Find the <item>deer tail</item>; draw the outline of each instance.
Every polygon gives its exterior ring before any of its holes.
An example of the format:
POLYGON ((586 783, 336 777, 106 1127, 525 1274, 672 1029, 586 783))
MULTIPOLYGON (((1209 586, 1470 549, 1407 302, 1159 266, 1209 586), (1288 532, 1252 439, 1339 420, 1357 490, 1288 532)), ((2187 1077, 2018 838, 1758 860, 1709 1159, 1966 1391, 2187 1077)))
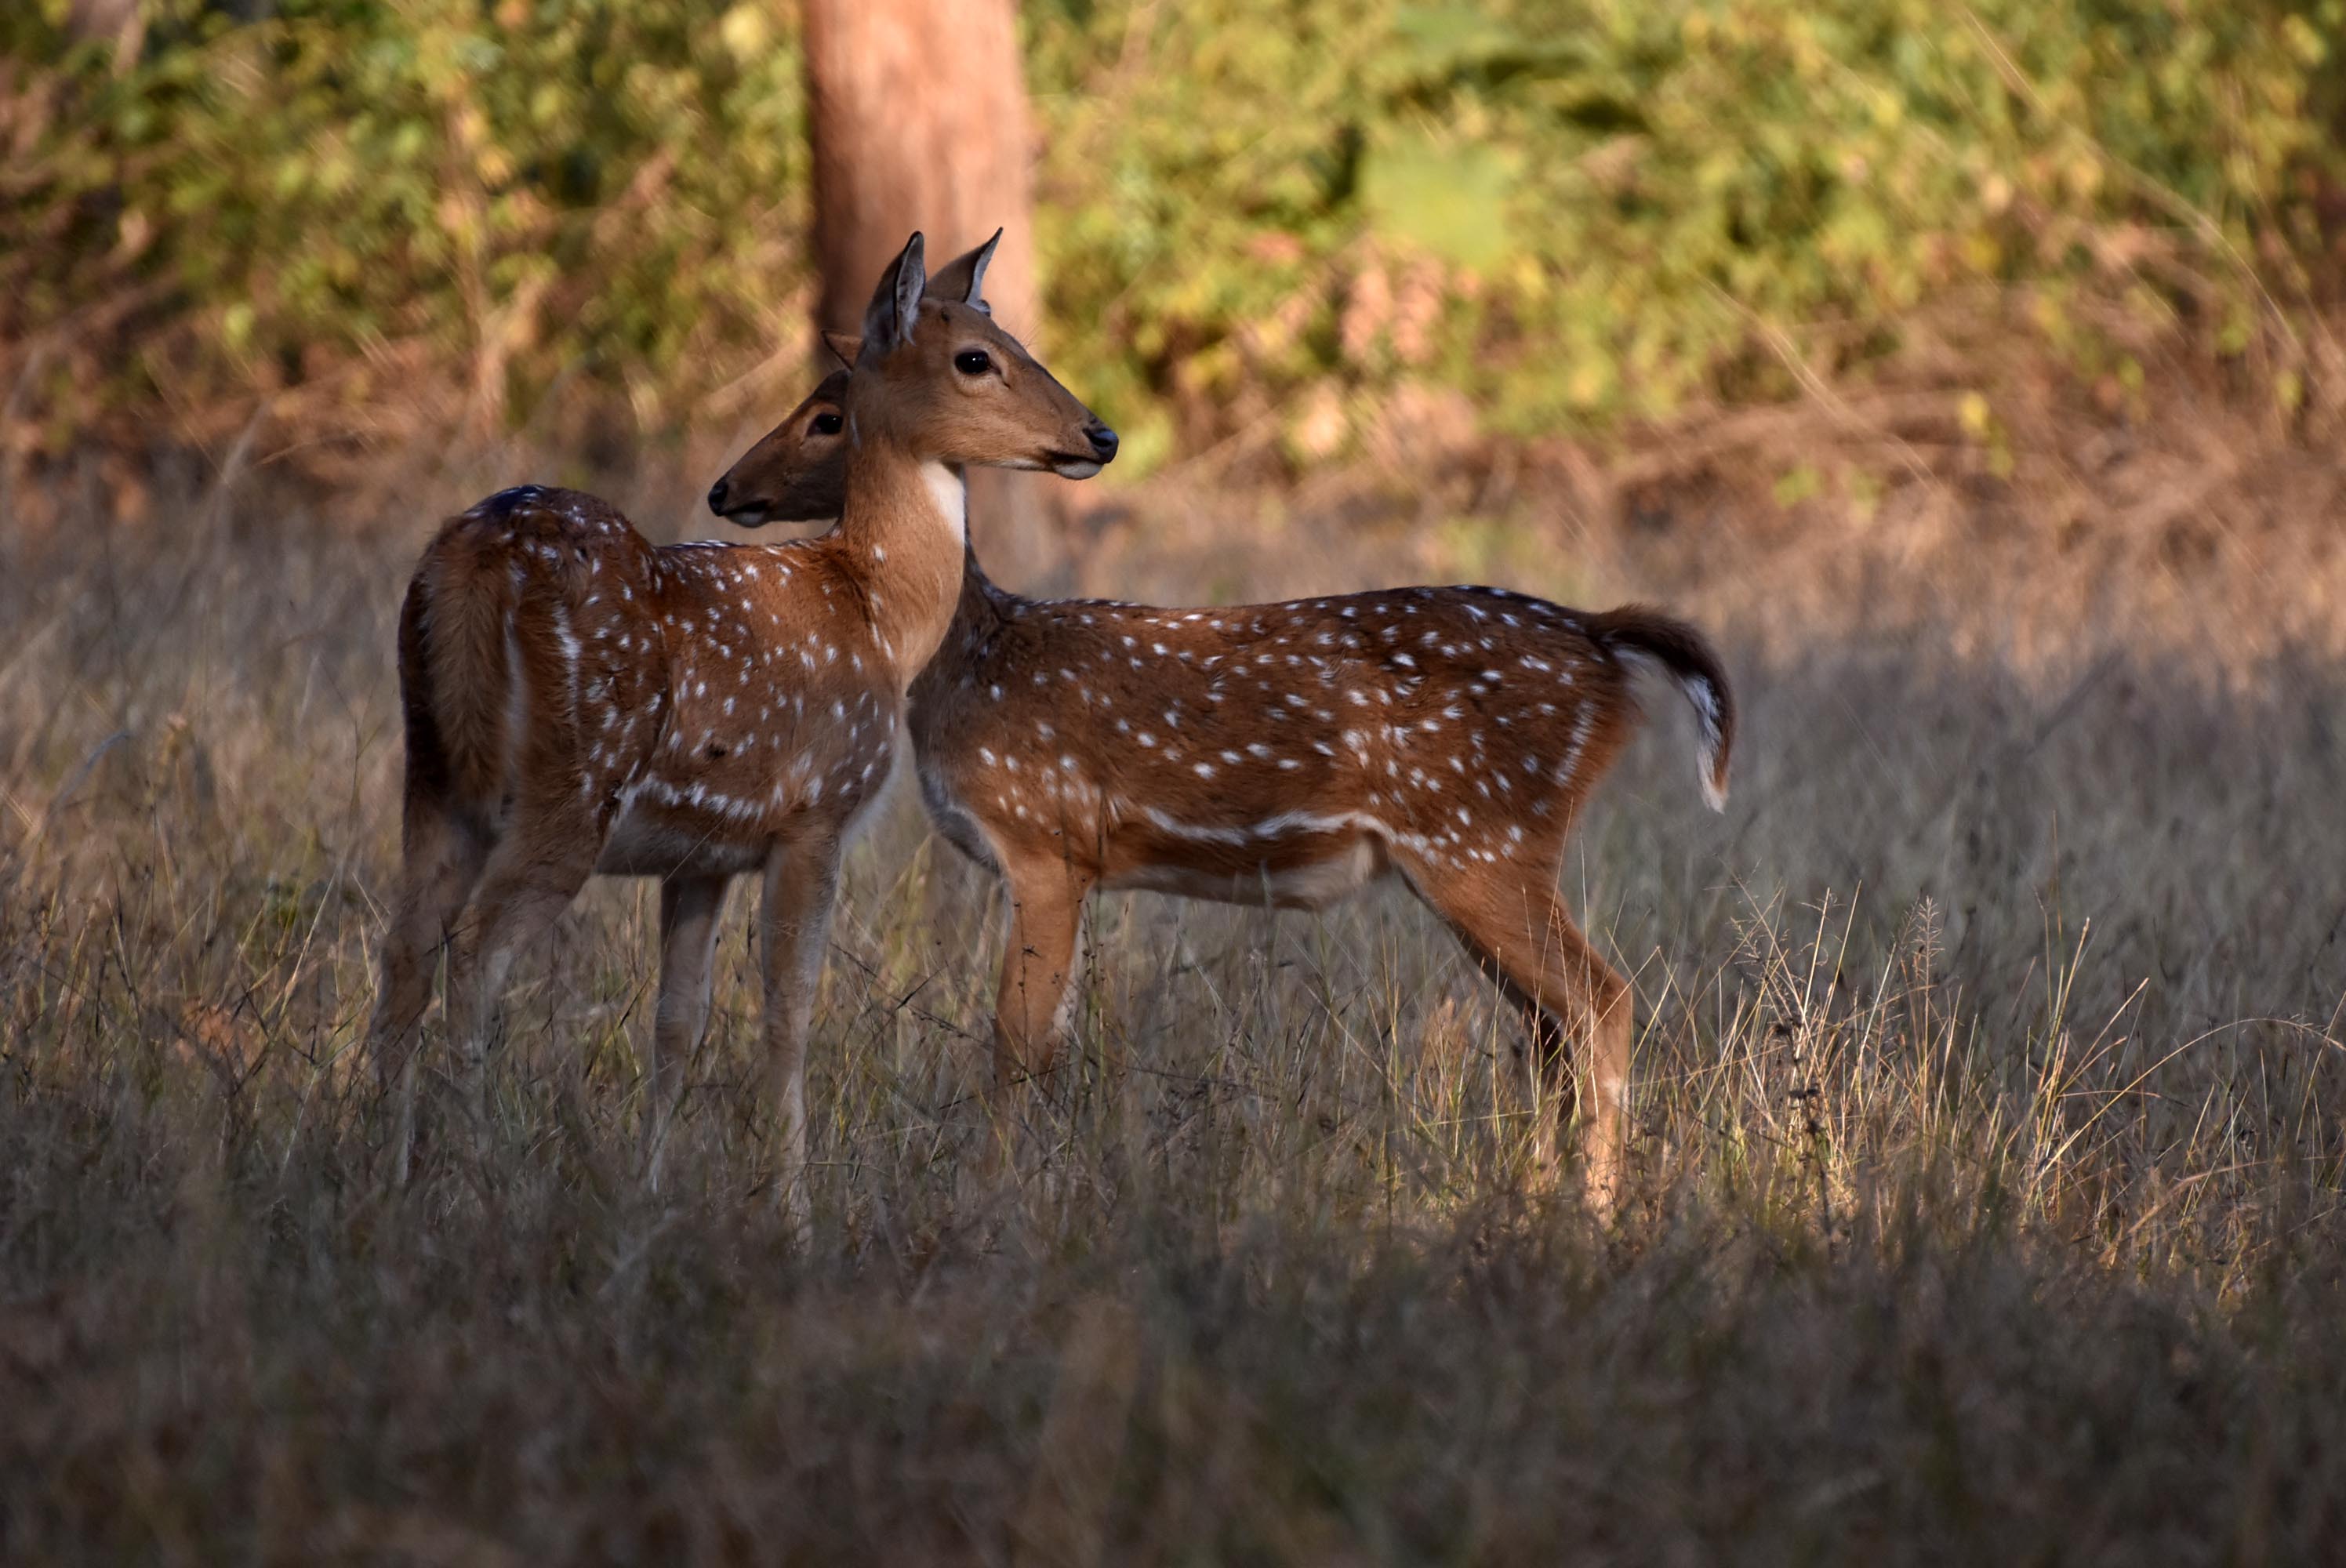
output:
POLYGON ((512 655, 513 626, 519 594, 501 551, 483 547, 494 542, 475 523, 479 509, 444 527, 420 562, 403 610, 400 662, 413 766, 421 730, 452 795, 469 805, 493 804, 505 793, 508 738, 506 732, 515 672, 512 655))
POLYGON ((1658 667, 1678 687, 1692 707, 1698 722, 1698 779, 1706 803, 1715 810, 1724 810, 1737 717, 1733 697, 1720 658, 1708 640, 1692 626, 1644 606, 1632 605, 1586 618, 1586 630, 1591 638, 1617 656, 1641 657, 1658 667))

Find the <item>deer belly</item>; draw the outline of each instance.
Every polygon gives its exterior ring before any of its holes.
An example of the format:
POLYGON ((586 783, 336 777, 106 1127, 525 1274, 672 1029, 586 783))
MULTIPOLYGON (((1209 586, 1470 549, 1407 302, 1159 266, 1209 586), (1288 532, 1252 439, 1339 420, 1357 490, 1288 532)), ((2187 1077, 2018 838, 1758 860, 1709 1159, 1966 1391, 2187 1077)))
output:
POLYGON ((1340 901, 1383 875, 1388 868, 1381 845, 1369 834, 1358 833, 1308 847, 1281 848, 1276 854, 1250 859, 1234 850, 1219 855, 1151 855, 1112 869, 1101 885, 1111 890, 1151 891, 1229 903, 1309 910, 1322 909, 1340 901))
POLYGON ((599 874, 626 876, 736 875, 756 870, 765 862, 770 832, 746 832, 739 820, 728 820, 720 814, 678 808, 638 798, 620 812, 598 857, 596 869, 599 874))

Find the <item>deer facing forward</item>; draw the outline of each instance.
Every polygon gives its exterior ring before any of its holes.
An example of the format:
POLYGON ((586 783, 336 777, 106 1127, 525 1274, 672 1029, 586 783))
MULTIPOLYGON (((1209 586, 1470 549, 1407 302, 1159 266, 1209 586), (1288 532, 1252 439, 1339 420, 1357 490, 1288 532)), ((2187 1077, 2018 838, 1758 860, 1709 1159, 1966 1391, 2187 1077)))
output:
POLYGON ((731 878, 753 871, 764 878, 765 1075, 780 1124, 782 1193, 803 1217, 804 1042, 844 844, 889 776, 906 690, 949 628, 965 554, 962 465, 992 464, 1088 476, 1114 455, 1116 436, 974 304, 994 241, 926 279, 919 234, 888 268, 867 311, 853 390, 821 411, 841 428, 821 502, 839 524, 821 536, 775 546, 650 545, 615 510, 586 494, 528 486, 494 495, 444 526, 418 564, 400 617, 399 658, 407 739, 403 862, 370 1041, 386 1079, 409 1066, 439 946, 449 944, 449 1033, 476 1060, 514 953, 554 921, 595 872, 661 877, 662 967, 645 1127, 652 1170, 685 1058, 706 1025, 718 916, 731 878))
MULTIPOLYGON (((1235 903, 1318 909, 1393 873, 1435 911, 1524 1015, 1535 1049, 1523 1075, 1535 1104, 1543 1079, 1557 1086, 1559 1124, 1576 1108, 1566 1033, 1586 1044, 1586 1163, 1591 1192, 1608 1202, 1622 1175, 1631 1032, 1628 986, 1576 927, 1556 890, 1575 818, 1636 725, 1629 665, 1650 662, 1680 687, 1696 711, 1703 796, 1723 809, 1735 724, 1734 699, 1708 641, 1686 624, 1637 606, 1591 615, 1493 587, 1416 587, 1230 608, 1170 609, 1113 602, 1028 600, 993 585, 967 553, 952 626, 912 689, 908 720, 924 801, 944 836, 1005 878, 1011 913, 994 1029, 997 1078, 1048 1072, 1062 1026, 1083 903, 1095 889, 1144 889, 1235 903)), ((863 369, 834 373, 711 489, 711 509, 742 525, 825 517, 848 478, 839 422, 863 369)))

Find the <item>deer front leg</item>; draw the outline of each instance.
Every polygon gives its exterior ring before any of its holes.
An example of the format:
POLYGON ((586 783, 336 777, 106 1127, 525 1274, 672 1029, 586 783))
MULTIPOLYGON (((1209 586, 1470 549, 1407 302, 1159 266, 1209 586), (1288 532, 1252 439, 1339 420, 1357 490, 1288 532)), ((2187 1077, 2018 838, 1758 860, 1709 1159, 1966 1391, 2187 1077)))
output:
POLYGON ((642 1135, 647 1184, 657 1192, 661 1161, 670 1121, 678 1112, 685 1066, 704 1036, 710 1011, 714 953, 729 878, 675 876, 662 882, 660 916, 662 965, 650 1052, 648 1094, 643 1114, 642 1135))
POLYGON ((806 1184, 805 1049, 814 999, 838 889, 842 847, 835 836, 811 837, 776 850, 767 860, 760 932, 764 985, 767 1090, 779 1121, 778 1194, 800 1244, 811 1241, 811 1204, 806 1184))
POLYGON ((1082 907, 1089 891, 1088 880, 1061 861, 1044 864, 1011 864, 1005 873, 1010 916, 994 1022, 994 1070, 997 1087, 1047 1078, 1057 1049, 1061 1011, 1068 994, 1082 907))

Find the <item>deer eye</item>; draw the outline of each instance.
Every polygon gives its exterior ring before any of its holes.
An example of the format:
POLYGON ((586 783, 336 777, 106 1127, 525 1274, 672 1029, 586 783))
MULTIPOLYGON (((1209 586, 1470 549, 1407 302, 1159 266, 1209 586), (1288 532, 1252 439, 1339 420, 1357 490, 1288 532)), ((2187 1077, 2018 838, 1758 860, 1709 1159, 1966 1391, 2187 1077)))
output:
POLYGON ((954 361, 954 368, 965 375, 974 376, 985 373, 991 366, 990 357, 984 351, 969 350, 956 354, 954 361))
POLYGON ((842 428, 842 419, 841 414, 834 412, 826 412, 816 415, 810 428, 810 433, 819 435, 830 435, 839 433, 842 428))

